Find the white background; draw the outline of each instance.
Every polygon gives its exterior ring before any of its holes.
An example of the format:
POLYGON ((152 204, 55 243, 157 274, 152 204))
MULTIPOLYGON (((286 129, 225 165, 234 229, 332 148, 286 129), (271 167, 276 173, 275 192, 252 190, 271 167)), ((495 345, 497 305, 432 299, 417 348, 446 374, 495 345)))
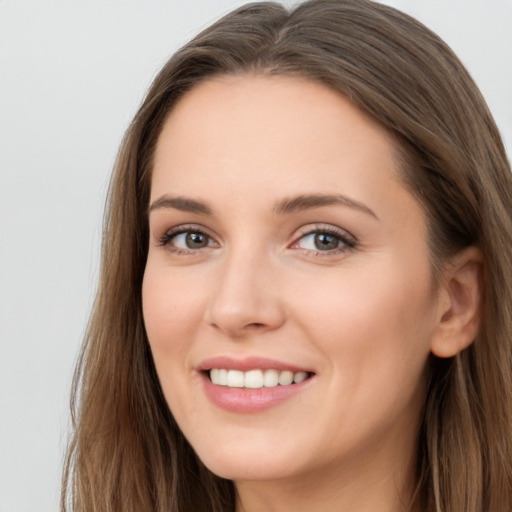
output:
MULTIPOLYGON (((9 0, 0 0, 0 512, 52 512, 58 509, 61 463, 68 424, 68 397, 72 370, 95 288, 101 218, 108 177, 121 136, 152 78, 168 56, 201 28, 243 1, 227 0, 9 0)), ((503 133, 510 155, 512 147, 512 0, 391 0, 387 2, 417 17, 447 40, 470 70, 485 95, 503 133)))

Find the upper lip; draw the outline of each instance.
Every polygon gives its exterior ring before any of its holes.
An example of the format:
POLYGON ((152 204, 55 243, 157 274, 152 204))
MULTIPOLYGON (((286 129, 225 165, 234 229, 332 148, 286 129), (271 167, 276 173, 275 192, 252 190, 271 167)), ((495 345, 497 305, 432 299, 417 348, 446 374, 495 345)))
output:
POLYGON ((269 369, 273 369, 281 371, 290 371, 295 373, 300 372, 305 372, 314 373, 309 369, 293 364, 277 360, 271 359, 265 357, 253 356, 241 358, 235 358, 223 355, 206 359, 199 364, 197 368, 200 371, 207 371, 213 369, 221 369, 247 371, 259 369, 264 370, 269 369))

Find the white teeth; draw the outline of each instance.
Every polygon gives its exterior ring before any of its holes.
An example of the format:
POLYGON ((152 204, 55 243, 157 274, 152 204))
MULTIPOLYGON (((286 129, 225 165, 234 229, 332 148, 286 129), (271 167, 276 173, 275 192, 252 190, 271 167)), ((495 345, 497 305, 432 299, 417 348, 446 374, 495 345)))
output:
POLYGON ((293 382, 295 383, 299 383, 303 381, 307 378, 308 375, 307 372, 299 372, 295 374, 294 375, 293 382))
POLYGON ((293 381, 293 372, 289 371, 282 371, 280 375, 279 376, 279 384, 283 386, 290 385, 293 381))
POLYGON ((270 369, 265 371, 263 379, 264 381, 264 386, 267 387, 274 387, 278 385, 279 377, 279 372, 276 370, 270 369))
POLYGON ((246 388, 253 388, 255 389, 263 387, 263 372, 260 370, 254 370, 245 372, 245 376, 244 383, 246 388))
POLYGON ((227 373, 227 385, 230 387, 235 387, 240 388, 244 387, 244 372, 236 370, 229 370, 227 373))
POLYGON ((219 385, 223 385, 227 386, 228 384, 228 378, 227 380, 228 371, 225 369, 221 369, 219 370, 218 383, 219 385))
POLYGON ((211 369, 209 373, 211 380, 213 384, 237 388, 244 388, 256 389, 264 387, 286 386, 295 383, 299 383, 308 378, 308 372, 300 372, 294 373, 290 371, 279 371, 274 369, 262 370, 258 369, 245 372, 236 370, 216 369, 211 369))

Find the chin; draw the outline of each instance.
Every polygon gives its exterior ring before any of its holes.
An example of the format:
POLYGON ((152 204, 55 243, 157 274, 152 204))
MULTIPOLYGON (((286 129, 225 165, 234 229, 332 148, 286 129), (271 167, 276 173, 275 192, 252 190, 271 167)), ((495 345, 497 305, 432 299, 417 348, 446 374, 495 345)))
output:
POLYGON ((221 458, 201 459, 207 468, 213 473, 219 477, 235 481, 256 481, 275 480, 293 476, 293 471, 290 471, 289 464, 285 465, 286 469, 283 468, 281 464, 266 459, 249 461, 245 459, 225 457, 221 458))
POLYGON ((247 442, 239 447, 234 443, 225 442, 205 450, 197 446, 196 453, 204 465, 213 473, 222 478, 237 481, 251 481, 272 480, 290 477, 299 472, 300 463, 297 459, 297 449, 293 453, 283 452, 277 453, 274 442, 271 447, 262 447, 260 443, 253 443, 247 442))

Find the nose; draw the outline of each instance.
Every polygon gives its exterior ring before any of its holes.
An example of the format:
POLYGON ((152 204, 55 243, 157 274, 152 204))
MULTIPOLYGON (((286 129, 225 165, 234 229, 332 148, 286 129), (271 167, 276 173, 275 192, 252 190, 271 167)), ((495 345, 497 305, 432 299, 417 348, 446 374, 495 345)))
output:
POLYGON ((285 310, 276 277, 277 273, 268 259, 252 254, 233 254, 222 263, 215 284, 214 291, 207 307, 206 320, 208 324, 230 338, 237 339, 256 333, 262 333, 278 329, 285 321, 285 310))

